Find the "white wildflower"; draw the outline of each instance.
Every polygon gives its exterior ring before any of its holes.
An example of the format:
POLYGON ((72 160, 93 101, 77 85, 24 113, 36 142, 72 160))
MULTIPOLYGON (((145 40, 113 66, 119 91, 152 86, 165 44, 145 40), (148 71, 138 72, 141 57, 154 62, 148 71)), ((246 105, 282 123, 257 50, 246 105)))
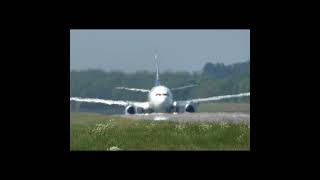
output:
POLYGON ((240 126, 240 131, 244 133, 248 132, 248 128, 251 128, 249 126, 243 125, 244 126, 240 126))
POLYGON ((227 122, 223 122, 219 124, 221 125, 220 126, 222 129, 230 127, 230 126, 227 122))
POLYGON ((175 126, 175 129, 179 130, 183 130, 185 127, 183 124, 179 124, 175 126))
POLYGON ((237 136, 237 141, 240 142, 241 142, 242 138, 243 140, 244 134, 241 134, 238 138, 237 136))
POLYGON ((207 124, 202 124, 200 125, 199 126, 199 127, 201 131, 205 131, 209 129, 210 129, 211 125, 207 124))
POLYGON ((117 151, 122 150, 116 146, 113 146, 108 149, 111 151, 117 151))
POLYGON ((111 124, 102 124, 100 123, 95 125, 97 126, 93 129, 92 128, 92 132, 97 134, 101 134, 107 130, 107 129, 112 127, 115 125, 111 124))

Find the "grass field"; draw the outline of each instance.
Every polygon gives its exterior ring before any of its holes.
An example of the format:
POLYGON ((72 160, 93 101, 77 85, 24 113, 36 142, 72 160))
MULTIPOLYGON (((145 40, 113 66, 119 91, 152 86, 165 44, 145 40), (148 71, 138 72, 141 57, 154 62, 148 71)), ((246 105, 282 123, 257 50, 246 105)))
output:
POLYGON ((250 127, 245 124, 211 123, 194 123, 167 121, 137 120, 132 120, 118 117, 89 113, 76 113, 70 112, 70 150, 99 150, 122 150, 250 150, 250 127))

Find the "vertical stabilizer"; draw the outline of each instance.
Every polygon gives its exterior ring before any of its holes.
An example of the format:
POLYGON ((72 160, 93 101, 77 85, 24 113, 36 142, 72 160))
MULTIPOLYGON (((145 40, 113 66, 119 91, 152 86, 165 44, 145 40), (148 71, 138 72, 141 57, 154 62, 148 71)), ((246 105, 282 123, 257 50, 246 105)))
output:
POLYGON ((160 84, 159 71, 157 58, 157 54, 155 54, 156 69, 156 75, 155 86, 159 86, 160 84))

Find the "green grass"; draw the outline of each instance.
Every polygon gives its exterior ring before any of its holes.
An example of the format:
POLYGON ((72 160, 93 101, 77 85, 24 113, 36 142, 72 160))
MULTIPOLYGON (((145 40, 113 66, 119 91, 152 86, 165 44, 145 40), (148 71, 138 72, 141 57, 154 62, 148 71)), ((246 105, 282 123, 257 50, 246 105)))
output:
POLYGON ((102 115, 90 113, 70 113, 70 150, 109 150, 111 147, 115 146, 123 150, 250 150, 250 128, 245 124, 208 123, 198 123, 166 121, 138 120, 134 120, 111 116, 102 115))
POLYGON ((199 111, 197 112, 242 112, 249 113, 250 111, 250 103, 202 103, 204 104, 200 104, 197 110, 199 111))

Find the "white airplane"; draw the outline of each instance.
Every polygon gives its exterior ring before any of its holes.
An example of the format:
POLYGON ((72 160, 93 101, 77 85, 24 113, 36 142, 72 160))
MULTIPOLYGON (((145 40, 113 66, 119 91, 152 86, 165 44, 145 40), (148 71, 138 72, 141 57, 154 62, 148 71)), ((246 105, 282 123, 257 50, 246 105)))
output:
MULTIPOLYGON (((126 115, 134 114, 138 114, 153 113, 153 112, 160 113, 174 113, 187 112, 191 113, 195 112, 198 104, 204 102, 210 102, 219 100, 246 96, 250 96, 250 92, 230 95, 215 96, 213 97, 194 99, 182 101, 173 101, 172 93, 169 88, 160 84, 159 71, 157 60, 157 55, 155 55, 156 65, 156 73, 155 86, 151 90, 145 89, 141 89, 122 87, 117 87, 117 89, 123 89, 133 91, 145 92, 148 93, 148 102, 140 102, 112 100, 108 100, 92 98, 71 97, 70 101, 86 102, 91 103, 100 103, 110 105, 115 105, 124 106, 126 115)), ((197 85, 190 85, 171 89, 172 90, 179 90, 195 86, 197 85)))

